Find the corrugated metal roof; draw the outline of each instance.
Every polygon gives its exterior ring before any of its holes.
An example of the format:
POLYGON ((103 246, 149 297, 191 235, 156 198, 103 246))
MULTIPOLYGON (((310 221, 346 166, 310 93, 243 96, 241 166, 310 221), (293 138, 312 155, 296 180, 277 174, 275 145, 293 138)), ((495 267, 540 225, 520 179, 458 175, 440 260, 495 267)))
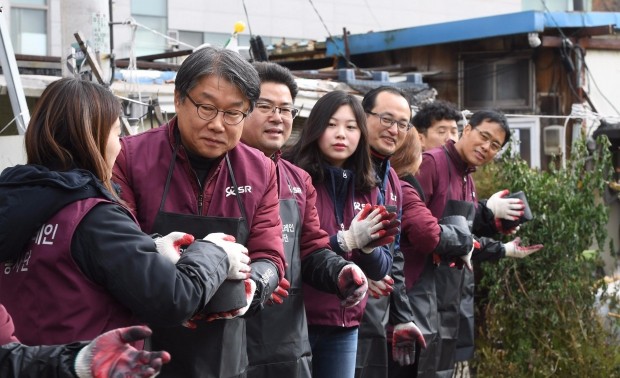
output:
MULTIPOLYGON (((387 31, 347 35, 348 51, 351 55, 447 43, 536 32, 543 32, 547 29, 591 27, 613 25, 614 29, 620 29, 620 13, 614 12, 555 12, 526 11, 521 12, 427 25, 387 31)), ((335 37, 333 41, 327 40, 326 56, 334 56, 341 55, 345 51, 342 37, 335 37)))

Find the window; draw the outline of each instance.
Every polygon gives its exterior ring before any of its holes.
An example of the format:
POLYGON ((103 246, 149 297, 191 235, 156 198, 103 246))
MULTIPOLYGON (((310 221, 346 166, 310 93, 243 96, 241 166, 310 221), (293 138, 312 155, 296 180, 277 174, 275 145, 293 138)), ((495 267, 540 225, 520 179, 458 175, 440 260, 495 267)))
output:
MULTIPOLYGON (((131 0, 131 14, 137 23, 162 34, 167 35, 167 0, 131 0)), ((135 42, 135 55, 139 56, 164 53, 168 47, 168 41, 162 36, 142 27, 138 27, 136 31, 135 42)))
POLYGON ((460 84, 459 93, 461 97, 461 107, 466 109, 475 110, 483 108, 496 108, 504 110, 533 110, 534 103, 533 98, 534 71, 532 60, 528 57, 495 58, 483 57, 462 57, 460 64, 460 84))
POLYGON ((517 118, 511 117, 508 120, 509 126, 512 133, 510 144, 511 146, 512 156, 519 156, 524 160, 533 168, 541 168, 540 143, 540 123, 538 118, 521 117, 517 118))
POLYGON ((15 54, 40 55, 47 55, 48 51, 47 10, 47 0, 19 0, 17 1, 12 1, 10 14, 11 36, 13 46, 15 54))

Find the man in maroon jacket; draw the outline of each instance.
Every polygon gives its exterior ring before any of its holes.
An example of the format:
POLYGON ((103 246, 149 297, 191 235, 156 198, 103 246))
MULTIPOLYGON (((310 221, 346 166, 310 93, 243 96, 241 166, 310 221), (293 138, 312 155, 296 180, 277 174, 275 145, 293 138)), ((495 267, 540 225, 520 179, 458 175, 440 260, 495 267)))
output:
MULTIPOLYGON (((248 249, 251 260, 251 277, 256 285, 253 302, 246 315, 251 315, 262 309, 284 276, 284 258, 275 166, 264 154, 239 142, 245 119, 253 109, 260 93, 260 81, 255 69, 238 54, 231 51, 208 47, 198 50, 185 59, 176 76, 174 98, 176 116, 168 124, 141 134, 123 138, 122 147, 114 169, 114 179, 120 185, 121 196, 134 211, 144 232, 166 234, 173 231, 187 232, 200 238, 212 232, 222 232, 233 236, 248 249)), ((162 371, 161 376, 198 377, 237 377, 245 375, 247 364, 245 320, 231 313, 218 320, 197 323, 197 328, 154 328, 150 347, 169 351, 175 357, 162 371)), ((239 308, 246 294, 240 295, 224 295, 217 308, 239 308)), ((231 288, 231 294, 244 289, 243 282, 237 281, 223 287, 231 288)))
POLYGON ((258 149, 275 162, 278 179, 278 190, 280 202, 280 213, 283 225, 282 231, 287 264, 286 277, 290 282, 289 295, 281 305, 266 308, 255 316, 247 320, 248 334, 249 378, 272 377, 308 378, 312 377, 311 366, 311 355, 302 290, 302 284, 306 283, 317 289, 335 294, 342 298, 355 296, 366 289, 366 283, 358 285, 353 282, 353 274, 364 277, 362 270, 330 249, 328 233, 321 229, 316 206, 316 190, 308 173, 281 158, 281 149, 290 137, 294 118, 299 111, 293 105, 298 89, 294 78, 289 70, 275 63, 259 62, 253 64, 261 80, 261 92, 254 111, 246 120, 241 139, 245 144, 258 149), (356 289, 346 291, 347 287, 356 289))

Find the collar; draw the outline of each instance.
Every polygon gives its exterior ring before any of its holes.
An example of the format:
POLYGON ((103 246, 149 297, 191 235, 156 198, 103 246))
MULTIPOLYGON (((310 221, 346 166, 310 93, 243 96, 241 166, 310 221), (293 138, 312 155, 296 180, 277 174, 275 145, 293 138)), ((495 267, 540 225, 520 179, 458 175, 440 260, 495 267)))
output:
POLYGON ((454 141, 448 140, 444 146, 446 149, 450 158, 458 169, 466 174, 472 173, 476 171, 476 166, 469 166, 461 157, 456 149, 454 141))

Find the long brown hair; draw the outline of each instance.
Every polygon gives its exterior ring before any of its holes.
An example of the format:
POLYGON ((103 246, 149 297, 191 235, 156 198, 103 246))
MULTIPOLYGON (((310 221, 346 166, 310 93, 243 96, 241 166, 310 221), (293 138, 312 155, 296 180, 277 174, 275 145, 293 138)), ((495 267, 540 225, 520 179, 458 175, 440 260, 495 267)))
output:
POLYGON ((368 142, 368 133, 365 114, 359 100, 351 94, 338 90, 323 95, 316 103, 310 113, 299 138, 295 145, 291 146, 284 151, 283 157, 309 173, 313 180, 314 184, 321 183, 325 180, 323 166, 326 162, 319 147, 318 141, 328 126, 331 118, 341 106, 349 106, 354 114, 357 125, 361 132, 360 140, 357 149, 344 163, 344 168, 352 170, 354 174, 356 189, 365 192, 376 186, 375 175, 371 160, 368 142))
POLYGON ((103 182, 104 186, 113 193, 111 182, 111 171, 106 162, 105 150, 112 125, 121 113, 121 104, 110 91, 101 85, 87 81, 73 78, 64 78, 51 83, 43 92, 34 110, 25 135, 25 144, 28 163, 41 165, 53 170, 64 171, 76 168, 88 170, 103 182))
POLYGON ((415 175, 417 171, 418 164, 421 159, 422 148, 418 133, 415 128, 411 128, 406 134, 401 145, 390 159, 390 163, 396 172, 398 176, 402 178, 408 174, 415 175))

